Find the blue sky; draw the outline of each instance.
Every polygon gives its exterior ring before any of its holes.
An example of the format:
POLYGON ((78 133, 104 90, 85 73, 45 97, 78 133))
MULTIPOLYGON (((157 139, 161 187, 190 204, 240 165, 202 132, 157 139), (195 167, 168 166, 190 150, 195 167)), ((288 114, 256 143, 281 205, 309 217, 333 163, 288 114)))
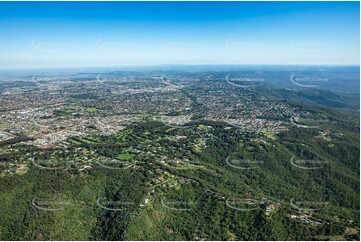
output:
POLYGON ((360 27, 359 2, 0 2, 0 68, 29 68, 68 67, 172 64, 252 64, 359 65, 360 55, 360 27))

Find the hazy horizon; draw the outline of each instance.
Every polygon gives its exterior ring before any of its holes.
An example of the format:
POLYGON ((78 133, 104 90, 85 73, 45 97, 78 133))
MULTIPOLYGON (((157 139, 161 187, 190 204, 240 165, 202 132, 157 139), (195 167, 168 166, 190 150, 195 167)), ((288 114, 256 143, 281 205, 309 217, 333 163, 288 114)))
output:
POLYGON ((3 37, 0 41, 0 64, 2 69, 75 68, 127 66, 181 65, 301 65, 344 66, 360 64, 360 41, 359 2, 31 2, 0 2, 0 31, 3 37))

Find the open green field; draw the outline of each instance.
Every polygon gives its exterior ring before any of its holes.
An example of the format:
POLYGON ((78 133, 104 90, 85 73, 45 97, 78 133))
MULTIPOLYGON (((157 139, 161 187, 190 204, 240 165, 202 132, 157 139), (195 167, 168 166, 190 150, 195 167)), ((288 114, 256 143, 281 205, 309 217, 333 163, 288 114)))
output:
POLYGON ((116 158, 123 161, 127 161, 132 159, 137 155, 128 153, 121 153, 123 154, 119 154, 116 158))

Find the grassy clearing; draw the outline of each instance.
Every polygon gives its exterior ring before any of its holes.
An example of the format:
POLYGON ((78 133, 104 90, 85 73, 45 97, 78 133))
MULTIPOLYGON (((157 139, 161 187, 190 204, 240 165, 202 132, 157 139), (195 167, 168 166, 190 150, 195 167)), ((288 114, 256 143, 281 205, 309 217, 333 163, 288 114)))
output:
POLYGON ((277 139, 277 135, 271 132, 267 131, 262 131, 263 134, 269 139, 276 140, 277 139))
POLYGON ((5 123, 0 123, 0 129, 4 129, 9 127, 9 125, 5 123))
POLYGON ((87 108, 86 111, 91 113, 96 112, 99 110, 96 108, 87 108))
POLYGON ((123 161, 127 161, 133 159, 135 156, 135 154, 125 153, 118 155, 116 158, 123 161))

